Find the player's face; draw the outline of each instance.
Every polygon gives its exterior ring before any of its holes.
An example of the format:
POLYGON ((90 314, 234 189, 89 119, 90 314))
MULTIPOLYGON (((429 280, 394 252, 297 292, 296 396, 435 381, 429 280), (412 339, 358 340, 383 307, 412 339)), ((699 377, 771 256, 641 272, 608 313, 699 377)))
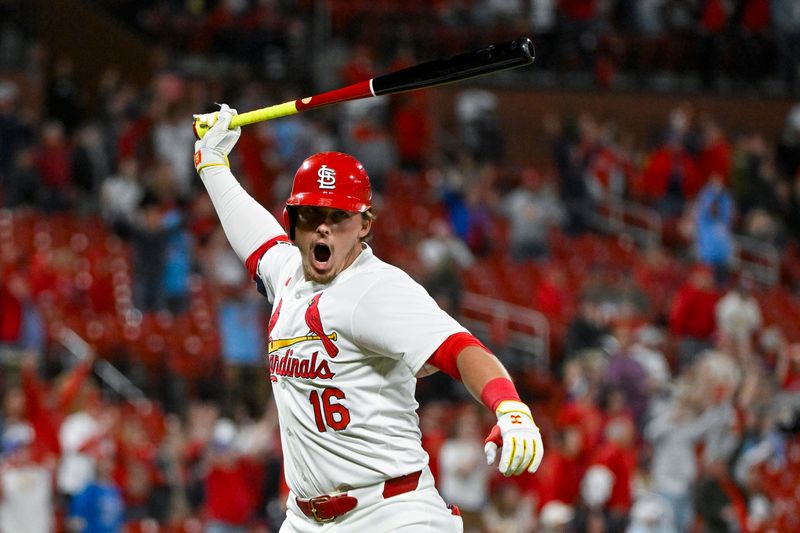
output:
POLYGON ((327 283, 352 263, 361 251, 361 239, 369 233, 371 221, 358 213, 331 208, 311 206, 298 206, 295 230, 295 243, 300 250, 306 279, 319 283, 327 283))

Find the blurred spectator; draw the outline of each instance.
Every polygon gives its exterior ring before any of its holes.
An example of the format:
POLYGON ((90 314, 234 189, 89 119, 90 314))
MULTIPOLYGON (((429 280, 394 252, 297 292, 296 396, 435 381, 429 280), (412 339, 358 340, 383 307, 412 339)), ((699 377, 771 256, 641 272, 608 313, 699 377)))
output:
POLYGON ((461 143, 475 161, 479 163, 487 163, 498 162, 503 154, 504 146, 504 138, 498 124, 497 108, 498 104, 496 95, 488 91, 480 89, 468 89, 462 91, 456 96, 455 111, 459 127, 459 134, 461 143))
POLYGON ((158 119, 152 129, 152 141, 156 158, 170 165, 179 197, 186 197, 190 194, 195 176, 191 155, 193 151, 195 139, 192 129, 185 126, 186 117, 191 114, 185 109, 177 106, 171 106, 158 114, 158 119))
POLYGON ((566 317, 574 315, 574 308, 573 293, 571 289, 565 272, 553 263, 545 267, 541 273, 541 278, 534 293, 533 302, 533 307, 543 313, 549 319, 564 324, 566 317))
POLYGON ((662 499, 655 495, 647 494, 636 500, 631 510, 631 521, 626 530, 626 533, 677 533, 688 530, 674 527, 672 518, 668 504, 662 499))
POLYGON ((343 83, 347 85, 360 82, 371 79, 375 76, 375 67, 373 53, 369 45, 365 43, 357 43, 351 51, 349 59, 343 67, 340 73, 343 83))
POLYGON ((588 193, 584 179, 582 167, 575 144, 575 133, 573 125, 565 125, 563 119, 555 113, 548 113, 543 119, 543 127, 546 138, 549 142, 559 182, 558 189, 562 203, 568 209, 569 221, 566 227, 567 233, 574 234, 582 232, 585 228, 585 203, 588 199, 588 193))
POLYGON ((486 467, 483 446, 484 435, 478 414, 471 404, 463 407, 453 423, 453 435, 441 446, 439 458, 439 466, 440 470, 439 489, 444 500, 459 507, 464 523, 464 533, 482 531, 482 513, 489 500, 489 482, 490 470, 486 467))
POLYGON ((567 425, 561 424, 552 439, 553 445, 548 445, 546 455, 536 475, 539 486, 537 504, 542 513, 547 505, 552 502, 558 502, 569 505, 577 504, 581 480, 588 465, 588 451, 586 447, 586 440, 578 421, 572 421, 567 425))
POLYGON ((134 158, 130 157, 120 161, 117 173, 107 176, 101 185, 100 194, 100 208, 103 219, 112 227, 118 221, 129 224, 134 222, 138 206, 144 194, 139 174, 139 162, 134 158))
MULTIPOLYGON (((90 388, 85 393, 85 399, 81 408, 67 415, 58 429, 59 441, 62 453, 57 476, 57 485, 59 492, 71 501, 84 491, 106 465, 98 466, 99 458, 102 454, 110 453, 108 447, 114 445, 108 439, 112 421, 109 409, 104 405, 97 388, 90 388)), ((112 461, 109 457, 102 461, 112 461)))
MULTIPOLYGON (((223 287, 222 299, 218 303, 218 322, 222 355, 227 373, 226 386, 234 400, 251 400, 259 380, 259 364, 266 347, 263 329, 266 315, 264 307, 264 301, 256 291, 253 290, 249 283, 223 287)), ((236 265, 240 267, 242 263, 237 259, 236 265)))
POLYGON ((19 93, 18 85, 11 81, 0 81, 0 180, 4 185, 4 189, 9 178, 8 173, 16 159, 17 152, 23 148, 24 139, 22 126, 20 122, 19 111, 16 105, 19 93))
POLYGON ((166 232, 166 240, 164 244, 164 262, 161 283, 161 290, 165 298, 165 308, 175 315, 186 312, 190 303, 189 284, 193 260, 192 255, 192 245, 190 241, 190 235, 185 226, 183 210, 172 207, 162 214, 162 221, 163 227, 166 232))
POLYGON ((584 350, 602 347, 604 339, 610 332, 605 322, 597 296, 586 293, 580 296, 577 311, 570 323, 566 333, 564 351, 567 358, 577 355, 584 350))
POLYGON ((670 131, 663 144, 650 154, 635 187, 637 197, 649 203, 653 204, 662 216, 668 218, 674 218, 680 216, 683 212, 686 201, 691 198, 692 192, 698 190, 699 175, 694 160, 686 150, 679 132, 670 131))
POLYGON ((248 533, 250 522, 254 516, 259 498, 260 485, 254 486, 253 482, 258 480, 254 466, 244 459, 237 449, 238 428, 230 419, 220 419, 215 423, 211 437, 207 470, 204 483, 206 513, 209 519, 204 529, 205 533, 248 533))
POLYGON ((510 221, 510 232, 509 241, 512 258, 518 261, 523 261, 528 259, 539 260, 546 258, 550 255, 549 237, 551 229, 561 227, 565 218, 564 210, 550 184, 545 182, 536 169, 525 169, 520 178, 520 185, 509 193, 503 200, 502 212, 510 221))
POLYGON ((753 294, 755 281, 749 273, 742 272, 737 281, 731 288, 717 303, 715 308, 717 328, 720 335, 727 339, 735 353, 743 363, 753 356, 752 341, 755 333, 762 325, 762 316, 760 306, 753 294))
POLYGON ((2 432, 2 447, 0 459, 0 533, 49 533, 55 530, 55 508, 53 484, 53 464, 41 456, 36 457, 33 442, 35 437, 33 428, 24 421, 6 425, 2 432))
POLYGON ((598 43, 598 36, 600 29, 600 21, 598 15, 598 2, 594 0, 560 0, 559 5, 559 26, 561 35, 560 44, 562 48, 561 53, 567 67, 571 70, 590 71, 592 66, 592 58, 598 43))
POLYGON ((777 152, 777 162, 780 172, 783 176, 791 181, 797 174, 800 169, 800 104, 795 104, 788 112, 783 130, 778 143, 777 152))
POLYGON ((98 453, 95 465, 94 477, 72 500, 70 505, 69 530, 78 533, 123 533, 125 521, 125 506, 121 490, 114 480, 113 475, 114 462, 113 451, 103 450, 98 453))
POLYGON ((399 162, 395 140, 374 114, 375 110, 363 114, 360 119, 353 124, 345 141, 345 150, 361 161, 365 168, 370 169, 370 182, 375 192, 382 195, 386 189, 386 184, 391 174, 399 168, 399 162))
MULTIPOLYGON (((697 384, 701 390, 707 409, 702 463, 704 468, 716 469, 720 467, 724 468, 724 464, 732 458, 740 441, 741 433, 740 421, 737 416, 734 403, 734 396, 741 382, 742 372, 736 362, 730 355, 710 349, 704 353, 697 363, 697 384)), ((715 472, 710 472, 711 477, 717 476, 715 472)))
MULTIPOLYGON (((133 247, 134 305, 143 312, 161 310, 167 308, 166 295, 163 290, 165 280, 168 245, 172 237, 182 231, 182 224, 179 218, 174 215, 166 220, 156 197, 150 193, 145 193, 139 203, 139 209, 133 223, 117 219, 115 228, 122 238, 131 241, 133 247)), ((185 258, 179 254, 186 252, 182 245, 175 249, 177 259, 183 262, 185 258)), ((183 282, 183 278, 177 278, 178 289, 183 282)))
POLYGON ((780 220, 768 210, 758 207, 750 210, 745 217, 742 226, 742 233, 758 242, 778 247, 785 243, 785 234, 780 220))
POLYGON ((454 235, 448 222, 441 219, 434 219, 429 226, 430 235, 418 243, 417 254, 422 267, 421 283, 431 295, 448 312, 459 313, 461 308, 461 300, 463 289, 461 279, 462 270, 469 268, 475 260, 468 247, 459 238, 454 235))
POLYGON ((446 210, 451 225, 457 236, 466 243, 471 253, 478 257, 485 257, 492 249, 492 236, 494 225, 488 200, 489 193, 483 183, 467 183, 465 184, 456 184, 456 188, 450 185, 442 191, 442 202, 446 210))
POLYGON ((595 204, 602 204, 612 201, 620 201, 627 192, 628 183, 632 180, 634 171, 633 159, 634 155, 634 138, 632 134, 626 133, 618 140, 617 126, 611 121, 599 122, 589 115, 585 115, 580 119, 582 143, 580 147, 582 154, 584 170, 584 178, 589 195, 595 204))
MULTIPOLYGON (((699 154, 697 154, 698 178, 697 187, 703 186, 715 176, 719 177, 723 183, 730 184, 732 161, 732 149, 720 125, 711 116, 705 116, 701 121, 699 154)), ((693 197, 699 190, 693 190, 688 192, 693 197)))
POLYGON ((0 177, 4 183, 2 193, 5 206, 10 208, 42 206, 42 195, 43 189, 37 165, 37 154, 34 148, 26 147, 19 150, 16 154, 15 160, 6 166, 2 166, 0 177))
POLYGON ((63 124, 59 122, 52 121, 45 124, 42 129, 40 146, 36 156, 36 166, 43 187, 42 194, 42 205, 47 212, 67 210, 72 204, 73 186, 71 171, 72 150, 66 137, 63 124))
POLYGON ((484 528, 483 533, 531 533, 535 532, 533 502, 531 498, 523 495, 515 482, 504 479, 496 481, 489 504, 482 513, 484 528))
POLYGON ((635 436, 633 425, 624 418, 618 418, 608 423, 604 431, 605 441, 594 453, 593 459, 584 479, 585 485, 582 497, 587 498, 587 491, 596 492, 591 497, 595 506, 589 506, 595 510, 602 510, 603 520, 608 531, 624 531, 628 521, 629 512, 633 502, 633 482, 636 469, 636 452, 633 447, 635 436), (596 482, 597 490, 591 490, 596 482))
POLYGON ((651 398, 656 398, 668 390, 672 378, 671 371, 664 350, 666 346, 666 335, 657 326, 646 324, 637 328, 635 332, 635 340, 629 350, 632 358, 639 363, 647 375, 645 388, 651 398))
POLYGON ((668 502, 677 532, 688 531, 692 520, 691 491, 698 474, 696 448, 704 434, 707 420, 699 415, 701 407, 701 399, 696 385, 689 379, 685 377, 676 383, 672 397, 664 404, 655 408, 652 417, 645 427, 644 436, 651 444, 653 448, 650 468, 651 478, 650 489, 661 496, 668 502))
POLYGON ((422 434, 422 443, 423 449, 428 453, 431 471, 438 486, 440 477, 439 468, 439 457, 442 445, 448 440, 448 429, 445 423, 448 406, 442 401, 437 399, 427 400, 423 399, 419 402, 422 406, 420 412, 420 427, 422 434))
POLYGON ((710 267, 703 265, 697 265, 692 269, 686 282, 680 287, 673 300, 669 312, 669 332, 676 337, 678 342, 678 361, 680 369, 692 363, 699 352, 711 347, 713 338, 716 328, 715 308, 720 296, 716 288, 713 272, 710 267))
POLYGON ((11 352, 15 352, 19 355, 25 352, 31 353, 37 360, 41 360, 44 354, 47 339, 46 326, 34 299, 29 280, 23 271, 7 270, 0 282, 0 363, 10 363, 6 359, 11 356, 11 352))
POLYGON ((786 89, 789 95, 796 97, 800 94, 800 84, 798 80, 798 70, 800 66, 800 11, 793 0, 771 0, 771 8, 772 20, 779 57, 780 72, 786 85, 786 89))
POLYGON ((721 176, 715 174, 711 177, 709 182, 699 193, 695 210, 695 241, 696 253, 698 260, 713 267, 717 282, 723 284, 727 282, 733 258, 733 232, 734 212, 735 208, 731 194, 723 184, 721 176))
POLYGON ((433 126, 429 113, 429 107, 424 93, 415 92, 397 95, 393 101, 392 110, 392 128, 394 143, 397 148, 400 168, 406 172, 418 173, 424 169, 428 160, 433 131, 433 126))
POLYGON ((556 65, 556 58, 555 49, 557 44, 558 0, 531 0, 528 4, 528 15, 529 25, 535 37, 537 61, 541 58, 542 62, 541 64, 544 68, 551 69, 556 65))
POLYGON ((573 521, 575 517, 574 507, 558 501, 552 501, 543 507, 539 516, 540 533, 569 533, 573 531, 577 531, 573 526, 573 521))
POLYGON ((71 172, 77 195, 76 208, 82 213, 96 213, 99 207, 98 203, 101 183, 109 174, 112 168, 112 162, 108 154, 100 128, 97 124, 85 124, 75 133, 76 141, 72 156, 72 163, 71 172))
POLYGON ((752 86, 775 68, 771 56, 771 45, 770 0, 744 0, 739 8, 738 18, 735 36, 741 44, 741 52, 734 60, 734 76, 741 78, 747 83, 752 86))
POLYGON ((665 246, 652 246, 640 252, 638 260, 634 266, 634 279, 639 287, 646 291, 651 304, 652 309, 655 314, 655 320, 661 323, 667 322, 664 318, 675 290, 684 281, 685 273, 679 260, 665 246))
POLYGON ((72 132, 80 123, 83 116, 83 96, 75 75, 73 58, 61 56, 55 59, 52 75, 48 84, 46 93, 47 103, 47 117, 64 125, 68 132, 72 132))
POLYGON ((604 508, 609 499, 614 482, 614 475, 607 467, 600 465, 593 465, 586 473, 581 482, 581 503, 576 509, 574 522, 576 531, 596 532, 607 531, 624 531, 625 523, 615 524, 613 529, 609 528, 606 512, 604 508))
POLYGON ((726 35, 728 31, 728 20, 731 16, 729 4, 722 0, 701 0, 698 5, 698 40, 697 47, 699 52, 697 55, 699 76, 701 81, 706 89, 716 89, 717 75, 717 65, 724 60, 723 54, 726 35))
POLYGON ((613 329, 614 337, 617 344, 612 353, 607 365, 605 373, 605 382, 610 386, 619 389, 623 395, 627 406, 631 411, 637 426, 642 428, 649 404, 649 395, 647 373, 641 364, 633 357, 631 349, 635 340, 632 324, 622 322, 616 324, 613 329))

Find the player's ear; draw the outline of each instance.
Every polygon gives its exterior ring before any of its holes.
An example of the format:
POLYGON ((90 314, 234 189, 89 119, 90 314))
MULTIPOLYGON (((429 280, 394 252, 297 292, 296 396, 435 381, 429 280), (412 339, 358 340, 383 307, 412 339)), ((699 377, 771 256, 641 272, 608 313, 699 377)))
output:
POLYGON ((359 239, 363 239, 370 233, 372 222, 372 217, 362 216, 361 219, 361 227, 358 235, 359 239))

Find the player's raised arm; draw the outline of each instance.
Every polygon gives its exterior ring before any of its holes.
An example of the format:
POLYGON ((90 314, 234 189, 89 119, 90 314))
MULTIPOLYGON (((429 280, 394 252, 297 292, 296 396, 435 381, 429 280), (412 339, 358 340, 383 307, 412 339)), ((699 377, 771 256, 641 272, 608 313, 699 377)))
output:
POLYGON ((498 448, 502 448, 498 468, 505 476, 517 475, 526 472, 534 473, 541 463, 544 452, 542 438, 529 407, 522 402, 508 373, 498 359, 492 354, 472 335, 461 333, 449 337, 427 362, 461 381, 470 392, 496 414, 497 421, 485 443, 485 452, 488 465, 495 463, 498 448))
POLYGON ((241 132, 241 128, 229 129, 230 122, 237 111, 222 103, 220 112, 203 115, 195 115, 194 119, 213 124, 203 138, 195 143, 194 161, 196 169, 206 188, 220 220, 224 231, 233 249, 240 259, 245 262, 252 276, 255 276, 255 265, 266 244, 285 237, 283 228, 270 212, 255 201, 242 187, 232 174, 229 167, 228 155, 238 140, 241 132))

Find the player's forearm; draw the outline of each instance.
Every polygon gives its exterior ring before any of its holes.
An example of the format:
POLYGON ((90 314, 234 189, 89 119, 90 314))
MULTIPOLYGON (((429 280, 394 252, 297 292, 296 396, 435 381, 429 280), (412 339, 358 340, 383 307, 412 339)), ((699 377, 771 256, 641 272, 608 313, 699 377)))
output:
POLYGON ((485 401, 484 394, 487 385, 499 378, 510 381, 510 377, 506 369, 494 355, 476 346, 468 346, 461 351, 457 359, 457 365, 463 384, 472 395, 478 400, 485 401))
POLYGON ((211 166, 201 170, 200 175, 221 222, 224 231, 234 251, 243 262, 264 243, 285 233, 282 227, 271 213, 252 198, 242 187, 227 167, 221 166, 211 166))

